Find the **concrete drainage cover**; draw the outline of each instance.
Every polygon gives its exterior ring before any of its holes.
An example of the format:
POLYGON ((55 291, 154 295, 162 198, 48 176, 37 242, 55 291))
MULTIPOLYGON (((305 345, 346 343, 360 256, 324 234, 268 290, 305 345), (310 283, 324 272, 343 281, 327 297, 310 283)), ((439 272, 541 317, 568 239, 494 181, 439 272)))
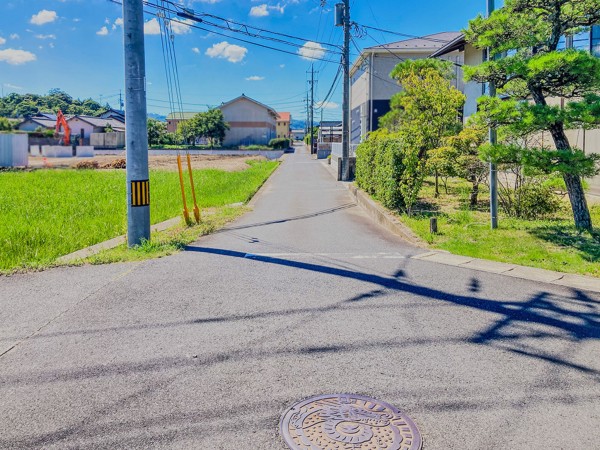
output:
POLYGON ((400 410, 386 403, 367 397, 348 394, 335 394, 313 397, 292 406, 282 417, 280 423, 280 432, 288 447, 293 450, 337 449, 366 450, 420 450, 422 443, 421 436, 414 422, 400 410))

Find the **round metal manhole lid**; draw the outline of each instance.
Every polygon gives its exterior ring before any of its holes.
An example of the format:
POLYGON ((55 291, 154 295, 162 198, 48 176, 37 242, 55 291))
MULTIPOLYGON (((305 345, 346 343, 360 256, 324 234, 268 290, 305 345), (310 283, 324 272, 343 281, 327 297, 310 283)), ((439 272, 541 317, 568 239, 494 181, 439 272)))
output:
POLYGON ((298 403, 285 412, 280 421, 280 432, 288 447, 293 450, 315 450, 319 449, 358 450, 420 450, 422 443, 421 435, 415 424, 406 414, 389 404, 369 397, 347 394, 335 394, 313 397, 298 403))

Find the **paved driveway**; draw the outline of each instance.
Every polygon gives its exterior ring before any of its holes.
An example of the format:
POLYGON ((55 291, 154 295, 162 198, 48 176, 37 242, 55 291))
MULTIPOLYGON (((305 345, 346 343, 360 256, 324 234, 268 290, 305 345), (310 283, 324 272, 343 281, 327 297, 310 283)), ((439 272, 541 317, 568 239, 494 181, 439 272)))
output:
POLYGON ((345 392, 373 396, 401 408, 413 418, 423 433, 426 449, 600 449, 600 295, 408 258, 421 252, 373 224, 352 201, 346 189, 333 181, 323 166, 301 151, 290 156, 270 181, 253 211, 224 231, 203 239, 176 256, 142 263, 64 269, 0 278, 0 448, 111 448, 283 449, 277 426, 281 414, 296 401, 318 394, 345 392))

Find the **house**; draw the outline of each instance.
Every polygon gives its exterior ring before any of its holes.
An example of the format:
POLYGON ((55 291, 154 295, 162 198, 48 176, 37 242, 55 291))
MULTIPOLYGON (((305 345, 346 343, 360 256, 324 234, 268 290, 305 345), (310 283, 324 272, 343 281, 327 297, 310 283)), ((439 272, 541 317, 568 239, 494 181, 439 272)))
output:
POLYGON ((125 123, 119 119, 115 118, 108 118, 104 119, 99 117, 80 115, 76 115, 66 120, 71 130, 71 136, 79 136, 80 140, 80 145, 89 145, 90 139, 92 133, 106 133, 106 129, 112 129, 113 132, 125 132, 125 123))
POLYGON ((176 112, 174 113, 170 113, 167 117, 167 131, 170 133, 177 133, 179 123, 183 121, 191 120, 194 116, 198 114, 197 112, 176 112))
POLYGON ((16 129, 20 131, 33 132, 39 129, 47 130, 51 130, 55 129, 56 125, 56 115, 53 119, 46 116, 47 115, 36 114, 38 115, 27 118, 16 126, 16 129))
POLYGON ((319 131, 318 142, 323 143, 342 142, 342 121, 341 120, 337 121, 324 121, 320 123, 319 131))
POLYGON ((277 117, 276 134, 276 138, 291 138, 291 113, 287 112, 280 112, 277 117))
POLYGON ((295 129, 291 130, 292 139, 296 141, 303 141, 306 135, 306 131, 303 129, 295 129))
MULTIPOLYGON (((399 62, 408 59, 424 59, 460 36, 460 32, 442 32, 418 38, 409 39, 396 42, 367 48, 363 50, 351 69, 351 142, 358 145, 368 133, 379 128, 379 119, 390 110, 390 101, 393 95, 401 91, 401 87, 389 75, 399 62)), ((463 62, 463 54, 457 50, 444 54, 443 58, 455 63, 456 77, 453 83, 459 90, 463 91, 462 72, 460 68, 463 62)))
POLYGON ((110 109, 99 115, 98 117, 104 119, 109 119, 113 118, 125 123, 125 112, 120 110, 116 110, 111 108, 110 109))
POLYGON ((278 113, 274 109, 242 94, 241 96, 222 104, 219 108, 223 113, 225 121, 229 124, 230 129, 227 132, 223 144, 224 146, 233 147, 253 145, 268 145, 271 139, 275 138, 278 113))

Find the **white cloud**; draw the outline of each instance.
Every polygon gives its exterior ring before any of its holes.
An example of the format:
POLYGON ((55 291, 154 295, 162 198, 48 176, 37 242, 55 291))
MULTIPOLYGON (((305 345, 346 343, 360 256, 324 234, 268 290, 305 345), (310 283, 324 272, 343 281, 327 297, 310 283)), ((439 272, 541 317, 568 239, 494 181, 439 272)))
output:
POLYGON ((100 36, 105 36, 109 34, 108 28, 106 26, 103 26, 102 28, 95 33, 100 36))
POLYGON ((217 58, 226 59, 230 62, 235 63, 241 62, 245 57, 248 51, 247 48, 232 44, 230 44, 226 41, 222 42, 214 45, 206 51, 206 55, 212 58, 217 58))
POLYGON ((329 109, 338 109, 340 105, 334 102, 320 102, 316 103, 316 105, 317 108, 329 109))
POLYGON ((171 22, 171 27, 173 31, 174 34, 180 35, 184 34, 188 34, 192 32, 190 25, 194 23, 195 22, 189 19, 184 19, 186 20, 172 21, 171 22))
POLYGON ((157 19, 155 18, 154 18, 144 23, 144 34, 149 35, 159 35, 161 34, 161 30, 160 25, 157 19))
POLYGON ((20 86, 14 85, 9 83, 5 83, 2 85, 6 88, 14 90, 23 90, 24 88, 20 86))
POLYGON ((203 3, 214 4, 219 2, 222 0, 196 0, 199 1, 203 3))
POLYGON ((112 30, 116 30, 119 26, 123 27, 124 21, 123 23, 123 18, 118 17, 114 22, 112 26, 112 30))
POLYGON ((44 40, 49 39, 56 39, 56 35, 52 34, 45 35, 41 34, 37 34, 36 36, 35 34, 35 38, 44 40))
POLYGON ((5 39, 1 37, 0 38, 0 45, 2 45, 6 43, 6 39, 5 39))
POLYGON ((48 23, 54 22, 58 17, 56 11, 42 10, 36 14, 31 17, 30 22, 35 25, 42 25, 48 23))
POLYGON ((193 50, 192 51, 197 54, 200 54, 200 49, 196 47, 195 47, 191 49, 193 50))
POLYGON ((281 64, 278 66, 282 69, 286 67, 286 65, 285 64, 281 64))
POLYGON ((12 65, 19 65, 34 61, 37 59, 36 55, 30 52, 21 50, 13 49, 7 49, 5 50, 0 50, 0 60, 12 65))
POLYGON ((19 39, 21 37, 16 33, 14 33, 10 35, 10 39, 13 40, 19 39))
POLYGON ((259 76, 251 76, 246 78, 247 81, 261 81, 265 79, 265 77, 259 76))
POLYGON ((321 59, 325 56, 325 49, 318 43, 313 42, 308 40, 304 45, 298 52, 301 57, 308 60, 321 59))
POLYGON ((255 6, 251 8, 249 15, 253 17, 261 17, 268 16, 269 14, 268 8, 267 4, 263 4, 261 5, 255 6))

